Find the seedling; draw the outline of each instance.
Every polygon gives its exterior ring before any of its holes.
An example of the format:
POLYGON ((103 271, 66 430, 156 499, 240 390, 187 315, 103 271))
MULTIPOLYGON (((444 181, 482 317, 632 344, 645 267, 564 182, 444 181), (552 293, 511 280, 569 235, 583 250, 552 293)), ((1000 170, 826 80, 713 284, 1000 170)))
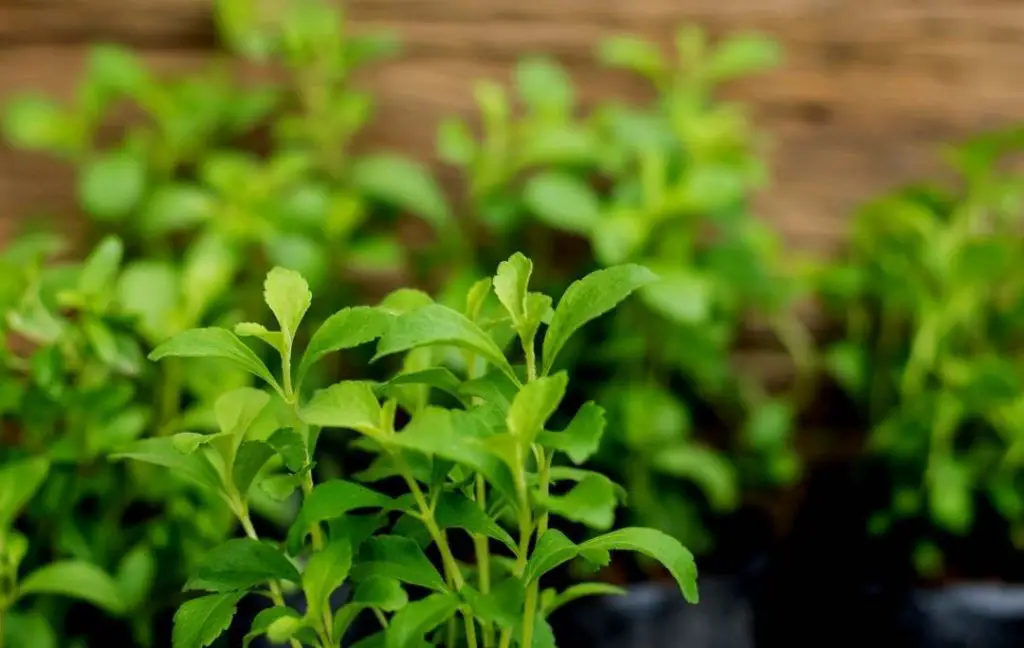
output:
POLYGON ((173 472, 218 495, 233 509, 246 535, 212 550, 185 587, 205 593, 185 603, 175 616, 174 648, 208 646, 230 623, 238 602, 249 593, 266 594, 274 604, 255 619, 249 637, 266 634, 274 641, 321 647, 340 646, 355 616, 367 612, 376 616, 383 628, 358 646, 554 646, 546 615, 569 599, 614 589, 600 585, 577 585, 560 592, 539 587, 542 575, 578 557, 601 566, 614 550, 636 550, 664 563, 689 601, 697 601, 696 570, 691 554, 677 541, 655 529, 621 528, 577 544, 551 525, 561 516, 607 531, 619 498, 618 487, 602 475, 577 467, 597 450, 605 422, 602 408, 587 402, 563 430, 547 429, 569 385, 567 373, 555 369, 560 352, 578 330, 657 278, 639 265, 622 265, 595 272, 570 285, 552 312, 552 298, 529 290, 532 262, 516 253, 470 292, 465 313, 434 303, 424 294, 402 289, 376 307, 351 307, 337 312, 313 333, 301 356, 293 344, 312 297, 305 280, 296 272, 275 268, 266 277, 265 298, 279 325, 276 331, 243 324, 235 330, 272 346, 281 358, 281 372, 273 373, 234 332, 223 328, 194 329, 177 335, 150 354, 156 360, 177 357, 220 358, 252 373, 267 387, 226 392, 217 402, 219 433, 185 433, 142 441, 119 456, 172 467, 173 472), (441 364, 398 374, 384 382, 344 381, 307 395, 303 389, 308 370, 327 355, 376 340, 376 358, 452 346, 468 356, 471 375, 459 376, 441 364), (357 433, 353 446, 374 455, 369 469, 348 480, 314 481, 317 439, 340 428, 357 433), (280 494, 296 488, 303 494, 298 514, 282 542, 259 538, 249 517, 247 501, 256 487, 280 494), (272 400, 286 405, 279 429, 268 436, 254 435, 250 424, 272 400), (452 546, 456 534, 468 534, 474 541, 473 565, 462 562, 452 546), (304 612, 285 606, 284 590, 297 587, 305 594, 304 612), (394 497, 359 483, 404 483, 404 493, 394 497), (448 397, 451 407, 410 396, 409 387, 448 397), (349 583, 353 595, 340 607, 331 606, 332 592, 349 583), (503 310, 495 318, 480 317, 493 293, 503 310), (514 353, 503 349, 510 337, 518 341, 514 353), (539 353, 537 337, 546 322, 539 353))

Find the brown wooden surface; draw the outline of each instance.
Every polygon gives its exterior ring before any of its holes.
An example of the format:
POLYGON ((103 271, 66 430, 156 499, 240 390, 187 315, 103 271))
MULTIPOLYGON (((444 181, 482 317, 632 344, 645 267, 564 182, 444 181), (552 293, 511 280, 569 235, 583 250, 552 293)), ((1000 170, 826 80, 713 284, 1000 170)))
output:
MULTIPOLYGON (((379 91, 380 115, 371 138, 376 143, 412 151, 426 159, 432 157, 433 131, 441 115, 471 110, 471 80, 485 75, 504 79, 516 57, 527 52, 552 52, 571 66, 586 98, 595 98, 621 87, 592 63, 593 46, 603 36, 628 29, 668 41, 674 25, 693 20, 717 34, 754 29, 778 37, 788 56, 781 70, 734 87, 729 95, 751 102, 762 127, 771 137, 774 184, 760 199, 760 212, 782 230, 792 245, 806 249, 830 251, 840 245, 850 208, 875 191, 935 168, 934 144, 983 128, 1003 124, 1024 114, 1024 3, 1017 0, 355 0, 349 4, 355 25, 392 27, 405 39, 405 55, 373 76, 372 85, 379 91)), ((137 46, 151 58, 170 67, 196 60, 216 45, 206 0, 0 0, 0 100, 19 90, 36 89, 67 96, 89 43, 108 39, 137 46)), ((68 212, 72 204, 70 178, 58 165, 0 147, 0 236, 9 231, 13 220, 38 211, 68 212)))

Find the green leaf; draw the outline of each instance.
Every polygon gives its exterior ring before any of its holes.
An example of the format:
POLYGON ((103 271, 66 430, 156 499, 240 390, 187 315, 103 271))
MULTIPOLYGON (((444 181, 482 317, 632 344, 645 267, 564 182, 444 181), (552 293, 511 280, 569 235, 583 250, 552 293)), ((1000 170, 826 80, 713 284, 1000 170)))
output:
POLYGON ((550 495, 544 498, 541 503, 552 512, 562 517, 598 530, 607 530, 613 525, 615 512, 618 502, 616 485, 605 476, 595 473, 589 473, 565 495, 550 495))
POLYGON ((400 288, 388 294, 376 307, 386 314, 395 316, 404 314, 434 303, 434 300, 426 293, 418 289, 406 288, 400 288))
POLYGON ((452 217, 444 195, 426 168, 420 164, 404 157, 388 154, 379 154, 360 158, 351 168, 351 180, 358 189, 370 197, 420 216, 439 230, 447 227, 452 217))
POLYGON ((239 448, 232 470, 232 479, 239 493, 243 498, 247 498, 248 492, 253 482, 267 462, 276 454, 276 450, 264 441, 245 441, 239 448))
POLYGON ((598 196, 585 181, 563 172, 548 171, 537 173, 528 180, 523 189, 523 200, 526 207, 543 223, 553 228, 579 234, 588 235, 597 227, 601 217, 601 206, 598 196))
POLYGON ((172 636, 172 648, 204 648, 211 645, 219 636, 227 630, 234 616, 238 602, 246 595, 244 591, 231 593, 207 595, 186 602, 175 612, 172 636))
POLYGON ((331 316, 321 325, 313 335, 300 361, 296 382, 301 383, 310 367, 329 353, 358 346, 369 342, 381 336, 390 322, 389 314, 379 308, 361 306, 342 309, 331 316))
POLYGON ((139 461, 169 468, 172 475, 180 477, 214 493, 219 493, 221 489, 221 480, 219 475, 206 459, 196 454, 184 454, 177 449, 174 438, 169 437, 140 439, 119 452, 112 454, 110 458, 114 460, 127 459, 139 461))
POLYGON ((32 572, 21 581, 18 588, 19 597, 37 594, 48 594, 71 597, 86 601, 114 615, 120 615, 126 612, 127 608, 116 582, 105 572, 98 567, 85 561, 70 560, 50 563, 32 572))
POLYGON ((184 589, 223 592, 249 589, 270 581, 283 580, 299 583, 302 579, 295 567, 284 554, 268 543, 248 538, 235 538, 227 541, 208 552, 201 560, 194 576, 187 583, 184 589))
POLYGON ((106 236, 87 258, 83 264, 77 282, 78 291, 87 296, 96 296, 110 294, 120 266, 124 249, 121 240, 113 236, 106 236))
POLYGON ((263 610, 254 618, 250 629, 243 639, 243 648, 248 648, 252 641, 261 636, 267 634, 273 624, 283 618, 288 618, 302 621, 302 616, 297 612, 291 608, 274 606, 263 610))
POLYGON ((280 331, 271 331, 261 324, 252 322, 240 322, 234 326, 234 333, 240 337, 255 337, 261 340, 279 352, 286 352, 285 335, 280 331))
POLYGON ((566 372, 559 372, 551 376, 546 376, 528 383, 521 388, 513 400, 507 415, 507 423, 510 433, 519 439, 524 446, 529 448, 542 430, 549 417, 555 412, 564 395, 568 382, 568 378, 566 372))
POLYGON ((264 284, 264 300, 274 314, 288 343, 289 347, 303 318, 311 303, 312 294, 306 281, 298 272, 280 267, 275 267, 268 272, 264 284))
POLYGON ((786 447, 787 442, 793 429, 793 418, 794 414, 792 406, 784 402, 775 400, 768 402, 756 408, 753 412, 743 431, 743 436, 745 440, 754 450, 765 453, 770 453, 786 447))
POLYGON ((48 150, 62 152, 68 149, 78 149, 81 137, 75 131, 73 120, 63 113, 62 108, 49 98, 31 95, 16 96, 5 108, 3 130, 5 138, 15 147, 31 150, 48 150))
POLYGON ((300 415, 303 421, 311 425, 323 427, 351 429, 371 436, 382 434, 382 412, 380 404, 375 395, 371 383, 360 381, 343 381, 322 390, 318 390, 308 404, 302 407, 300 415))
POLYGON ((158 237, 195 227, 210 220, 215 216, 217 205, 213 196, 202 188, 186 184, 173 183, 159 186, 148 199, 140 219, 140 228, 150 237, 158 237))
POLYGON ((50 469, 50 461, 44 457, 33 457, 6 463, 0 466, 0 533, 6 532, 21 510, 30 500, 43 483, 50 469))
POLYGON ((543 431, 538 435, 537 440, 543 446, 566 453, 574 464, 580 465, 588 460, 599 449, 606 423, 605 410, 591 401, 584 404, 578 411, 568 426, 562 432, 553 432, 543 431))
POLYGON ((967 465, 956 461, 953 457, 941 454, 931 462, 928 478, 929 482, 929 506, 932 517, 941 527, 961 536, 969 531, 974 517, 973 493, 970 473, 967 465))
POLYGON ((302 582, 308 606, 309 618, 320 619, 324 610, 329 610, 331 594, 344 583, 352 566, 352 547, 347 538, 331 541, 324 549, 312 554, 302 576, 302 582))
POLYGON ((519 381, 501 350, 483 330, 460 313, 440 304, 431 304, 404 314, 395 319, 379 341, 375 360, 384 356, 424 346, 435 345, 449 345, 459 347, 480 355, 515 381, 519 381))
POLYGON ((371 607, 390 612, 396 611, 408 604, 408 596, 398 579, 374 576, 358 584, 353 595, 352 602, 362 606, 371 607))
POLYGON ((385 577, 443 592, 446 588, 444 580, 416 542, 406 536, 373 536, 363 544, 351 573, 357 580, 364 580, 371 577, 385 577))
POLYGON ((426 633, 441 625, 454 615, 459 605, 459 600, 451 594, 434 593, 399 610, 392 618, 386 633, 385 648, 419 648, 426 633))
POLYGON ((559 301, 543 343, 543 373, 548 374, 556 357, 570 337, 585 324, 610 310, 634 291, 657 280, 656 276, 648 269, 632 263, 596 271, 572 283, 559 301))
POLYGON ((868 364, 864 348, 858 344, 851 342, 839 342, 827 349, 824 355, 824 365, 829 372, 845 390, 855 397, 859 397, 863 395, 868 383, 868 364))
POLYGON ((477 144, 465 122, 459 119, 451 117, 445 117, 440 124, 437 132, 436 147, 439 158, 448 164, 462 166, 469 164, 476 154, 477 144))
POLYGON ((296 556, 301 550, 303 541, 313 524, 340 517, 351 511, 368 508, 389 508, 393 503, 392 499, 359 484, 342 480, 331 480, 317 485, 305 498, 295 521, 289 531, 287 543, 289 553, 296 556))
POLYGON ((95 218, 104 221, 122 220, 138 207, 146 189, 146 170, 144 161, 138 156, 128 151, 114 151, 99 155, 85 164, 79 177, 78 192, 79 198, 86 211, 95 218))
POLYGON ((549 58, 536 56, 523 59, 517 64, 515 72, 516 83, 519 94, 527 106, 534 110, 557 114, 570 110, 574 101, 572 84, 564 69, 549 58))
POLYGON ((709 78, 715 81, 724 81, 754 73, 777 66, 782 56, 778 43, 770 38, 754 34, 733 36, 721 43, 710 57, 705 72, 709 78))
POLYGON ((167 262, 151 260, 140 260, 126 266, 118 279, 116 290, 116 299, 125 315, 138 318, 138 328, 150 343, 164 340, 172 325, 171 318, 179 303, 179 293, 180 285, 178 272, 174 265, 167 262))
POLYGON ((138 610, 147 602, 154 583, 157 569, 156 561, 152 550, 141 544, 133 548, 121 559, 114 579, 121 597, 127 610, 138 610))
POLYGON ((739 483, 735 468, 729 460, 714 450, 691 444, 682 444, 660 449, 652 455, 651 464, 653 469, 664 474, 691 481, 700 488, 715 511, 726 512, 733 510, 739 503, 739 483))
POLYGON ((584 597, 593 596, 621 596, 627 593, 626 589, 608 583, 594 582, 574 584, 555 596, 544 608, 543 612, 544 616, 548 616, 566 604, 584 597))
POLYGON ((300 471, 307 462, 305 443, 301 435, 289 428, 284 428, 275 431, 266 441, 283 459, 287 468, 294 472, 300 471))
POLYGON ((637 37, 623 35, 609 38, 601 43, 598 54, 601 62, 611 67, 623 68, 631 70, 653 80, 657 80, 664 74, 666 66, 662 56, 657 47, 653 44, 637 37))
POLYGON ((262 379, 276 390, 281 391, 277 381, 255 353, 230 331, 220 328, 199 328, 182 332, 160 345, 149 354, 150 360, 157 361, 170 356, 200 358, 219 358, 229 361, 234 365, 262 379))
POLYGON ((530 582, 579 555, 592 559, 600 557, 606 561, 608 552, 616 550, 627 550, 641 553, 662 563, 676 581, 687 601, 697 603, 699 599, 696 585, 697 571, 692 554, 675 539, 662 532, 652 529, 631 527, 617 530, 576 545, 557 530, 550 529, 539 539, 526 568, 524 579, 530 582))
POLYGON ((425 385, 436 388, 447 393, 465 403, 465 397, 460 390, 462 383, 449 369, 442 367, 431 367, 423 370, 397 374, 389 380, 384 386, 389 394, 396 387, 404 385, 425 385))
POLYGON ((489 516, 474 502, 457 492, 446 492, 438 499, 435 509, 435 520, 441 528, 460 528, 471 534, 492 538, 503 543, 515 554, 518 550, 517 545, 511 535, 489 516))
POLYGON ((224 393, 214 403, 215 418, 221 431, 240 439, 249 429, 260 414, 269 403, 271 397, 265 392, 256 388, 244 387, 224 393))
POLYGON ((656 271, 660 280, 642 288, 639 293, 640 298, 650 307, 671 320, 681 324, 698 324, 707 320, 711 312, 713 295, 713 284, 707 278, 690 268, 657 267, 656 271))
POLYGON ((526 314, 528 289, 529 283, 533 268, 532 261, 521 253, 517 252, 507 260, 500 263, 493 280, 494 292, 511 317, 517 328, 521 326, 526 314))
POLYGON ((93 46, 88 57, 88 80, 111 93, 135 96, 142 92, 148 79, 147 73, 141 62, 132 50, 118 45, 102 44, 93 46))

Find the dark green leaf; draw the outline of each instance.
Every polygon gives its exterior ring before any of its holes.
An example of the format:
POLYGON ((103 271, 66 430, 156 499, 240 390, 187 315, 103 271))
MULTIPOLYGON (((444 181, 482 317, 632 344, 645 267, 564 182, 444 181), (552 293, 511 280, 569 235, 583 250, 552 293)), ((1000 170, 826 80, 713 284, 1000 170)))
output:
POLYGON ((369 539, 363 544, 352 570, 353 577, 359 580, 365 580, 371 577, 385 577, 435 590, 446 590, 445 581, 415 541, 403 536, 377 536, 369 539))
POLYGON ((19 597, 31 595, 47 594, 71 597, 86 601, 114 615, 120 615, 127 611, 127 607, 116 582, 105 572, 93 564, 78 560, 69 560, 49 563, 30 573, 19 583, 18 592, 19 597))
POLYGON ((435 520, 441 528, 460 528, 472 534, 495 539, 503 543, 514 553, 518 551, 517 545, 509 533, 489 516, 474 502, 457 492, 446 492, 438 500, 435 510, 435 520))
POLYGON ((443 367, 431 367, 423 370, 397 374, 384 385, 390 392, 392 387, 404 385, 427 385, 445 392, 464 402, 465 398, 460 391, 462 383, 451 371, 443 367))
POLYGON ((386 648, 419 648, 426 633, 442 624, 454 615, 459 605, 459 601, 454 595, 443 593, 434 593, 399 610, 392 618, 386 633, 386 648))
POLYGON ((357 585, 351 602, 364 606, 377 608, 384 611, 393 612, 399 610, 408 603, 408 596, 397 579, 382 577, 371 577, 357 585))
POLYGON ((309 532, 310 527, 323 521, 341 517, 350 511, 369 508, 389 508, 393 501, 388 497, 356 483, 339 480, 332 480, 317 485, 304 500, 298 515, 288 533, 288 550, 293 555, 297 555, 301 550, 303 540, 309 532))
POLYGON ((347 538, 332 540, 325 548, 312 554, 303 573, 302 580, 310 618, 320 619, 324 610, 330 610, 330 595, 344 583, 352 566, 352 547, 347 538))
POLYGON ((270 581, 283 580, 299 583, 302 579, 295 567, 284 554, 268 543, 248 538, 236 538, 226 541, 203 556, 194 576, 186 583, 186 589, 222 592, 249 589, 270 581))
POLYGON ((265 442, 259 441, 244 441, 239 448, 232 471, 233 481, 240 495, 245 499, 254 480, 266 463, 276 454, 275 449, 265 442))
POLYGON ((5 532, 24 506, 28 503, 44 481, 49 471, 50 461, 44 457, 34 457, 10 462, 0 465, 0 533, 5 532))
POLYGON ((387 313, 377 308, 362 306, 342 309, 331 316, 313 334, 300 362, 296 381, 301 383, 310 367, 330 352, 356 347, 380 337, 387 327, 390 319, 387 313))
POLYGON ((291 429, 284 428, 274 432, 265 442, 281 455, 287 468, 293 472, 297 472, 302 469, 306 462, 306 453, 305 444, 301 435, 291 429))
POLYGON ((571 284, 560 300, 544 339, 543 348, 543 373, 548 374, 556 357, 570 337, 585 324, 610 310, 635 290, 656 281, 657 277, 650 270, 638 265, 628 264, 596 271, 571 284))

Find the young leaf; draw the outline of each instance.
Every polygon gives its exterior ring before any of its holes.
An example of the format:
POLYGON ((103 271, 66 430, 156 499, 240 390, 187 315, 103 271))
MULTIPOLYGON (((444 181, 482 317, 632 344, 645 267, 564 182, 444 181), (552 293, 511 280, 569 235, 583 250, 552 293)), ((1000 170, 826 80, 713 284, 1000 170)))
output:
POLYGON ((384 154, 360 158, 352 168, 352 181, 362 192, 371 197, 422 217, 437 229, 445 229, 451 220, 451 214, 443 193, 427 170, 418 163, 400 156, 384 154))
POLYGON ((242 322, 235 325, 234 330, 235 334, 241 337, 255 337, 261 340, 279 352, 286 352, 285 335, 280 331, 271 331, 261 324, 252 322, 242 322))
POLYGON ((275 606, 262 610, 253 620, 249 631, 245 636, 243 640, 243 648, 249 648, 250 644, 257 638, 268 633, 268 631, 274 623, 283 618, 290 618, 301 622, 302 616, 292 608, 275 606))
POLYGON ((417 648, 417 642, 422 642, 424 635, 442 624, 454 615, 459 605, 459 600, 453 595, 445 593, 434 593, 418 601, 411 603, 397 612, 392 619, 386 631, 386 639, 385 648, 417 648))
POLYGON ((214 406, 215 415, 220 431, 238 437, 243 436, 270 401, 269 395, 261 390, 248 387, 243 387, 225 393, 216 400, 214 406))
POLYGON ((86 601, 114 615, 120 615, 126 612, 127 608, 116 582, 105 572, 91 563, 78 560, 52 562, 32 572, 21 581, 18 588, 18 597, 36 594, 51 594, 76 598, 86 601))
POLYGON ((539 173, 530 178, 523 190, 523 200, 526 207, 543 223, 556 229, 584 235, 590 234, 598 225, 601 219, 601 204, 594 190, 582 180, 563 172, 549 171, 539 173))
POLYGON ((566 495, 550 495, 542 499, 541 504, 551 511, 564 518, 584 524, 592 529, 603 530, 610 529, 614 522, 614 515, 618 502, 618 491, 616 485, 603 475, 591 473, 584 476, 566 495))
POLYGON ((574 584, 555 596, 543 609, 543 616, 548 616, 565 605, 580 598, 591 596, 621 596, 627 593, 626 589, 608 583, 594 582, 574 584))
POLYGON ((245 499, 253 482, 263 467, 276 453, 275 449, 267 443, 262 441, 244 441, 239 448, 232 469, 232 480, 240 495, 245 499))
POLYGON ((297 383, 301 383, 311 366, 329 353, 358 346, 369 342, 381 336, 386 329, 391 319, 388 313, 379 308, 362 306, 342 309, 331 316, 313 334, 300 362, 297 377, 297 383))
POLYGON ((351 429, 371 436, 381 434, 382 417, 380 405, 370 383, 359 381, 344 381, 316 392, 310 402, 301 409, 301 417, 304 422, 321 427, 351 429))
POLYGON ((227 541, 210 551, 202 558, 195 575, 186 583, 186 589, 222 592, 249 589, 270 581, 285 580, 297 583, 301 581, 301 577, 293 564, 278 550, 268 543, 248 538, 235 538, 227 541))
POLYGON ((443 592, 446 588, 444 580, 416 542, 407 537, 390 535, 372 537, 363 544, 352 570, 353 577, 360 581, 372 577, 385 577, 443 592))
POLYGON ((543 342, 543 374, 549 373, 557 355, 571 336, 585 324, 610 310, 634 291, 657 280, 656 276, 643 266, 628 264, 596 271, 572 283, 559 301, 543 342))
POLYGON ((348 575, 352 565, 352 547, 346 537, 338 540, 334 540, 323 549, 311 555, 302 577, 302 583, 308 606, 308 617, 316 619, 321 618, 324 611, 329 609, 331 594, 342 585, 348 575))
POLYGON ((697 570, 692 554, 675 539, 662 532, 652 529, 631 527, 613 531, 576 545, 557 530, 549 529, 538 541, 527 567, 524 578, 528 582, 536 579, 549 571, 579 555, 592 558, 614 550, 625 550, 639 552, 662 563, 674 578, 688 602, 697 603, 699 599, 697 588, 697 570))
POLYGON ((566 453, 574 464, 580 465, 589 459, 599 449, 600 443, 606 425, 605 410, 593 402, 589 401, 580 408, 568 426, 561 432, 541 431, 536 440, 543 446, 566 453))
POLYGON ((501 350, 486 333, 460 313, 440 304, 431 304, 404 314, 395 319, 379 341, 375 360, 387 355, 429 345, 450 345, 465 349, 480 355, 514 380, 518 379, 501 350))
POLYGON ((508 430, 527 448, 531 445, 542 430, 547 420, 556 410, 564 395, 569 379, 564 371, 550 376, 546 376, 530 382, 523 386, 513 400, 507 415, 508 430))
POLYGON ((609 38, 601 43, 598 54, 601 62, 608 66, 628 69, 641 74, 652 80, 659 80, 665 71, 665 63, 661 54, 656 46, 649 42, 633 36, 623 35, 609 38))
POLYGON ((493 280, 494 291, 499 300, 508 312, 517 328, 521 326, 526 314, 528 287, 533 267, 532 261, 518 251, 507 260, 500 263, 493 280))
POLYGON ((230 331, 220 328, 199 328, 182 332, 160 345, 149 354, 149 360, 157 361, 170 356, 200 358, 219 358, 229 361, 236 366, 249 372, 262 379, 276 390, 281 391, 277 381, 255 353, 230 331))
POLYGON ((311 526, 320 522, 340 517, 351 511, 368 508, 388 508, 393 504, 393 500, 362 485, 341 480, 332 480, 317 485, 305 499, 295 521, 289 531, 287 542, 289 553, 296 556, 301 551, 302 543, 311 526))
POLYGON ((753 34, 734 36, 724 41, 714 52, 710 58, 706 72, 709 78, 715 81, 724 81, 743 76, 776 66, 781 58, 780 49, 777 43, 769 38, 753 34))
POLYGON ((175 612, 172 636, 172 648, 207 648, 223 633, 227 630, 235 613, 238 602, 245 596, 245 592, 206 595, 186 602, 175 612))
POLYGON ((31 499, 45 479, 50 467, 49 460, 44 457, 33 457, 0 465, 0 532, 9 528, 21 510, 31 499))
POLYGON ((145 163, 139 156, 128 151, 114 151, 102 154, 87 162, 79 176, 78 193, 82 205, 89 214, 101 221, 113 221, 123 219, 138 206, 144 194, 147 180, 145 163))
POLYGON ((374 576, 358 584, 353 595, 352 602, 362 606, 377 608, 384 611, 393 612, 398 610, 408 604, 408 596, 398 579, 374 576))
POLYGON ((294 338, 296 331, 311 303, 312 295, 307 282, 298 272, 280 267, 275 267, 267 274, 264 284, 264 300, 274 314, 289 345, 294 338))
POLYGON ((489 516, 475 503, 459 493, 453 492, 446 492, 438 500, 435 510, 435 520, 441 528, 460 528, 472 534, 495 539, 503 543, 514 553, 518 552, 518 548, 511 535, 489 516))
POLYGON ((544 57, 532 57, 522 60, 516 67, 515 74, 518 91, 525 104, 534 110, 557 114, 571 108, 573 104, 573 89, 569 78, 564 69, 552 60, 544 57))

